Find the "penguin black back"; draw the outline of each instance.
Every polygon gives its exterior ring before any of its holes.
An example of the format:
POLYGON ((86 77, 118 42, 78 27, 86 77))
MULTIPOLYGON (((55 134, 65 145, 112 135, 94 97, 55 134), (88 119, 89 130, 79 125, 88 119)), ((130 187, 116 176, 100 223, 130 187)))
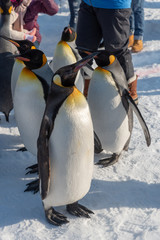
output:
MULTIPOLYGON (((13 47, 12 47, 11 43, 7 43, 4 39, 0 38, 0 80, 1 78, 0 85, 0 111, 3 112, 6 118, 6 121, 9 121, 9 114, 13 107, 12 97, 11 92, 11 78, 12 70, 14 62, 14 59, 7 59, 6 56, 11 55, 12 55, 13 51, 13 47)), ((10 24, 10 14, 12 9, 12 5, 10 1, 11 0, 0 0, 0 11, 1 15, 0 24, 0 35, 4 34, 9 36, 10 32, 9 30, 10 24)))

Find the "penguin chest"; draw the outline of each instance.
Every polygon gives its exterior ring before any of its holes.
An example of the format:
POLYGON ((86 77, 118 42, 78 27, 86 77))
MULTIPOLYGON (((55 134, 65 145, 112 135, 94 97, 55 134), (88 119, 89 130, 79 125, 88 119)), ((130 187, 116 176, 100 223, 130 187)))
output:
POLYGON ((49 194, 45 200, 45 206, 48 205, 58 206, 72 203, 80 199, 88 192, 90 187, 93 169, 94 149, 94 144, 93 129, 92 122, 88 105, 83 95, 76 89, 75 89, 73 93, 68 97, 61 107, 56 117, 54 125, 54 129, 51 135, 50 142, 50 150, 51 172, 51 177, 49 194))
POLYGON ((53 62, 52 67, 53 72, 55 72, 60 68, 64 66, 72 64, 76 62, 76 58, 72 51, 70 47, 66 42, 62 41, 61 41, 57 44, 53 58, 53 62))
POLYGON ((26 147, 28 151, 35 155, 37 154, 37 140, 39 133, 40 126, 45 107, 45 101, 43 95, 43 89, 41 83, 33 73, 25 68, 24 68, 21 73, 18 79, 15 90, 14 99, 14 104, 15 116, 19 131, 25 146, 26 147))
POLYGON ((11 78, 11 86, 12 98, 14 98, 14 93, 16 84, 19 76, 21 72, 24 67, 25 66, 23 62, 17 59, 16 59, 14 64, 13 66, 11 78))
MULTIPOLYGON (((55 51, 53 59, 51 69, 52 67, 53 72, 55 72, 60 68, 64 66, 72 64, 76 62, 77 61, 75 56, 71 48, 66 42, 62 41, 60 41, 57 46, 55 50, 55 51)), ((82 76, 80 72, 81 71, 79 71, 76 77, 75 84, 79 91, 81 91, 83 94, 84 86, 84 81, 82 76)))
POLYGON ((122 102, 121 97, 116 86, 111 74, 108 71, 97 68, 94 73, 90 84, 88 96, 88 102, 90 107, 93 123, 94 129, 101 141, 103 149, 110 151, 114 153, 120 153, 123 149, 127 141, 130 136, 129 125, 129 120, 126 111, 123 106, 122 102))

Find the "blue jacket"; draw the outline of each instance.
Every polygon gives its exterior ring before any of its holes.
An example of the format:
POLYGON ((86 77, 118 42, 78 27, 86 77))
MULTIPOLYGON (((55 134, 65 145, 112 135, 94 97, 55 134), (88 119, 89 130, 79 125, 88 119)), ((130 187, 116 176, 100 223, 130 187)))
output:
POLYGON ((97 8, 112 9, 120 9, 131 8, 131 0, 83 0, 85 3, 89 5, 97 8))

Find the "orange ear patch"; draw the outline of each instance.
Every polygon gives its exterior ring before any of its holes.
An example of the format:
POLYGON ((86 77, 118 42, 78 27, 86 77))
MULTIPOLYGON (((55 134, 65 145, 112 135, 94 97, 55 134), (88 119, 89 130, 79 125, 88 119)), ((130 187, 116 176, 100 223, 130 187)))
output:
POLYGON ((3 12, 4 12, 2 8, 0 6, 0 13, 3 14, 3 12))
POLYGON ((8 11, 10 15, 13 7, 13 6, 10 6, 9 10, 8 11))

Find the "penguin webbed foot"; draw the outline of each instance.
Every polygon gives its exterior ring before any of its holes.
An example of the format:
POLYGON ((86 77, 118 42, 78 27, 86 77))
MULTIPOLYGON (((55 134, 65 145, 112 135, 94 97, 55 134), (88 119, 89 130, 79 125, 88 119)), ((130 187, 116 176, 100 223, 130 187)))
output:
POLYGON ((69 220, 68 222, 67 217, 60 213, 56 211, 55 211, 53 207, 52 207, 47 210, 45 210, 45 215, 48 222, 56 226, 61 226, 63 224, 69 223, 69 220))
POLYGON ((75 216, 82 217, 90 218, 90 215, 88 214, 94 214, 94 212, 93 212, 84 206, 79 204, 77 203, 79 202, 75 202, 75 203, 67 205, 66 208, 69 213, 75 216))
POLYGON ((102 167, 107 167, 112 165, 116 163, 117 161, 118 163, 119 155, 115 153, 113 153, 111 157, 102 159, 98 161, 95 165, 102 165, 102 167))
POLYGON ((26 168, 26 170, 30 169, 32 169, 28 171, 25 175, 30 174, 32 174, 37 173, 38 175, 38 164, 33 164, 35 165, 32 165, 26 168))
POLYGON ((39 179, 37 179, 25 185, 28 187, 23 191, 26 192, 33 192, 35 195, 39 190, 39 179))
POLYGON ((23 152, 28 150, 24 147, 21 148, 20 147, 17 151, 17 152, 22 151, 23 152))

